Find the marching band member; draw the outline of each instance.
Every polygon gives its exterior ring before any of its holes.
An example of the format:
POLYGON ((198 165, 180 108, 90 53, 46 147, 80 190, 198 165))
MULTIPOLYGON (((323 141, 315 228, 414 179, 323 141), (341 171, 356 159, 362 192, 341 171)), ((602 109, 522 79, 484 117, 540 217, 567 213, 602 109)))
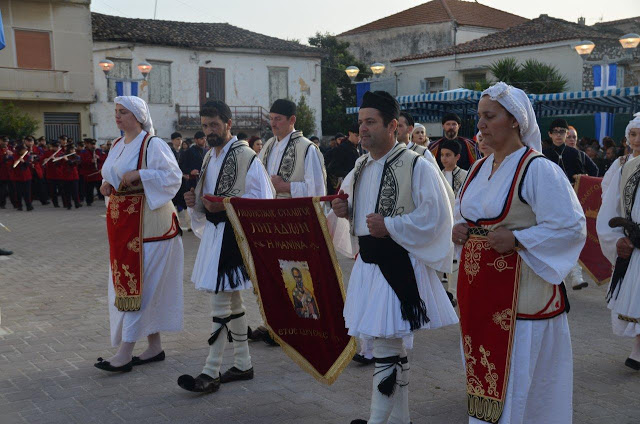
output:
POLYGON ((85 149, 80 153, 81 161, 80 171, 84 178, 85 198, 87 206, 91 206, 94 200, 94 193, 97 191, 99 195, 99 190, 101 183, 101 170, 107 155, 103 153, 101 149, 96 148, 96 140, 87 138, 89 139, 85 139, 85 149))
MULTIPOLYGON (((63 173, 62 162, 53 160, 64 155, 60 140, 52 140, 49 146, 49 150, 44 154, 44 158, 42 163, 45 169, 45 175, 50 198, 55 208, 59 207, 58 196, 62 197, 64 202, 63 191, 63 181, 62 183, 63 173)), ((63 206, 66 206, 63 202, 63 206)))
POLYGON ((182 240, 175 209, 171 201, 180 187, 182 176, 177 163, 167 143, 154 135, 152 121, 147 103, 135 96, 120 96, 115 98, 115 119, 118 127, 125 135, 115 140, 102 169, 103 182, 99 191, 107 198, 107 224, 111 254, 108 290, 111 340, 113 346, 119 346, 117 353, 106 361, 99 357, 95 367, 107 371, 130 371, 132 367, 166 359, 160 336, 160 331, 180 331, 183 327, 183 268, 184 256, 182 240), (137 274, 126 269, 133 266, 131 262, 125 267, 123 259, 130 252, 142 254, 142 270, 137 274), (120 221, 120 215, 130 215, 135 213, 144 215, 142 220, 137 220, 134 226, 111 226, 110 221, 120 221), (120 210, 118 205, 124 203, 128 195, 142 194, 142 204, 137 209, 132 199, 128 210, 120 210), (143 337, 147 337, 149 347, 139 356, 132 356, 135 343, 143 337))
POLYGON ((409 369, 406 350, 412 348, 414 330, 436 328, 459 322, 456 314, 435 271, 450 272, 453 256, 453 245, 449 237, 453 221, 451 209, 438 170, 420 155, 409 150, 395 139, 399 115, 399 104, 388 92, 377 91, 365 93, 359 113, 361 143, 369 153, 359 158, 354 168, 346 177, 342 185, 344 192, 349 195, 348 200, 336 199, 331 203, 336 217, 348 219, 352 238, 347 238, 337 229, 334 235, 336 249, 351 257, 359 252, 350 277, 344 310, 344 317, 349 334, 372 342, 375 367, 369 420, 353 420, 352 424, 364 423, 377 424, 390 422, 409 423, 408 386, 409 369))
POLYGON ((635 370, 640 370, 640 220, 640 198, 637 194, 640 183, 640 124, 640 113, 637 113, 626 129, 626 138, 632 153, 628 156, 619 158, 607 172, 608 184, 605 189, 603 180, 602 204, 596 222, 598 236, 603 253, 615 267, 607 295, 608 307, 611 311, 613 333, 619 336, 634 338, 633 350, 624 364, 635 370), (612 228, 611 218, 617 221, 612 228))
POLYGON ((9 198, 11 203, 15 205, 15 200, 13 194, 13 187, 10 178, 10 168, 13 164, 12 157, 13 159, 13 154, 8 145, 8 139, 0 137, 0 209, 6 209, 6 199, 9 198))
POLYGON ((44 179, 44 171, 42 167, 42 162, 44 155, 44 151, 39 146, 35 145, 35 139, 28 135, 25 139, 25 145, 29 150, 31 158, 32 168, 32 191, 38 198, 42 205, 46 205, 49 203, 48 198, 45 180, 44 179))
POLYGON ((32 179, 31 168, 32 163, 28 148, 23 144, 18 144, 16 147, 15 152, 10 163, 10 178, 13 184, 16 195, 17 206, 17 210, 22 211, 22 202, 24 201, 27 212, 33 210, 33 207, 31 201, 31 183, 32 179))
POLYGON ((474 163, 458 196, 456 214, 458 221, 453 230, 453 243, 463 246, 457 290, 466 369, 470 423, 489 422, 503 424, 564 424, 572 422, 573 362, 567 314, 569 306, 563 281, 580 254, 586 237, 585 217, 576 195, 561 169, 541 155, 541 138, 533 109, 527 95, 521 90, 501 82, 484 91, 478 106, 479 127, 485 143, 493 149, 493 154, 474 163))
POLYGON ((62 163, 62 172, 61 176, 63 187, 63 202, 69 211, 72 207, 72 200, 76 209, 81 207, 79 195, 79 171, 78 169, 81 161, 80 157, 76 153, 76 147, 72 144, 68 144, 65 153, 59 161, 62 163))
POLYGON ((179 377, 178 385, 187 391, 209 393, 217 391, 220 385, 234 381, 252 379, 254 375, 248 344, 248 329, 241 291, 252 288, 252 286, 233 232, 222 203, 214 203, 202 197, 207 194, 222 197, 238 197, 260 199, 273 199, 275 192, 265 168, 245 140, 239 140, 231 135, 232 121, 231 109, 222 101, 208 101, 200 111, 202 127, 211 149, 205 154, 197 185, 184 195, 190 216, 193 233, 201 239, 191 279, 197 289, 211 293, 211 314, 213 322, 213 333, 209 340, 210 350, 202 372, 196 377, 186 374, 179 377), (220 374, 224 349, 228 339, 232 340, 234 351, 234 366, 220 374))

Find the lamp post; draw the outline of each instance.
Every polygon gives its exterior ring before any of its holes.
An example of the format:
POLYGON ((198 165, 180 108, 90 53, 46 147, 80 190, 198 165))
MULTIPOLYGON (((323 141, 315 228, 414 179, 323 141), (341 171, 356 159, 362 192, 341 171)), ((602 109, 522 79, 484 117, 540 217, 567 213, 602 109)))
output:
MULTIPOLYGON (((391 78, 381 78, 381 76, 384 72, 386 68, 385 64, 378 62, 374 62, 370 67, 371 72, 373 75, 373 79, 368 79, 366 78, 361 81, 354 81, 360 71, 356 66, 350 66, 345 69, 345 72, 350 79, 352 84, 366 83, 377 82, 382 82, 391 78)), ((395 80, 395 94, 397 97, 398 91, 398 75, 395 71, 392 76, 395 80)))

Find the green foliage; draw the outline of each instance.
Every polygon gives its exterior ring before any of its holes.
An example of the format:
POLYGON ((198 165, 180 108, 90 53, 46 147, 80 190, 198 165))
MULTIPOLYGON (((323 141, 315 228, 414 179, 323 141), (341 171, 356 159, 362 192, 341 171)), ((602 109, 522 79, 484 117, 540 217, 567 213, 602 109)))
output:
POLYGON ((321 59, 321 88, 322 110, 322 130, 324 134, 334 134, 338 132, 345 132, 354 118, 345 114, 346 107, 356 106, 356 87, 345 73, 347 67, 353 65, 361 69, 357 79, 361 80, 368 68, 348 51, 349 43, 340 41, 333 35, 327 33, 323 34, 319 33, 309 38, 309 44, 324 50, 326 55, 321 59))
POLYGON ((37 120, 27 113, 23 112, 12 103, 4 102, 0 104, 0 134, 15 139, 35 134, 35 133, 39 127, 37 120))
POLYGON ((315 118, 315 110, 311 108, 308 104, 304 95, 303 94, 297 104, 295 129, 301 131, 307 137, 314 135, 316 131, 315 118))
POLYGON ((555 66, 543 63, 535 59, 527 59, 523 64, 519 64, 515 58, 507 57, 496 61, 491 64, 489 69, 496 81, 483 81, 465 85, 464 88, 479 91, 486 89, 492 84, 496 82, 501 81, 521 89, 530 94, 538 94, 555 93, 564 91, 568 82, 566 78, 561 74, 555 66))

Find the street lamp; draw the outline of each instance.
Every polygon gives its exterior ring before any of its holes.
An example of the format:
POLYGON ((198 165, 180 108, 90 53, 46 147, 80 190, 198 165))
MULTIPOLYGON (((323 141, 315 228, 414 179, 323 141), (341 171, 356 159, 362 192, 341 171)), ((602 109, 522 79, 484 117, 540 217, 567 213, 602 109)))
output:
POLYGON ((377 62, 370 66, 370 68, 373 74, 377 77, 384 72, 385 68, 386 68, 384 64, 377 62))
POLYGON ((113 69, 115 63, 110 60, 106 59, 99 62, 99 65, 105 74, 105 76, 108 76, 109 72, 113 69))
POLYGON ((346 68, 345 71, 347 75, 352 81, 356 78, 360 71, 358 67, 354 66, 350 66, 346 68))
POLYGON ((143 61, 137 65, 137 67, 143 76, 144 79, 146 80, 152 68, 152 65, 145 61, 143 61))
POLYGON ((580 56, 585 56, 591 54, 596 45, 592 42, 587 40, 583 40, 578 43, 575 47, 575 49, 580 56))
POLYGON ((120 81, 139 81, 146 80, 152 68, 152 65, 145 61, 141 62, 137 66, 143 77, 142 79, 129 79, 113 77, 108 76, 110 72, 115 66, 114 62, 108 59, 106 59, 99 62, 100 67, 104 73, 107 80, 112 79, 116 79, 120 81))
POLYGON ((624 49, 633 49, 637 47, 640 43, 640 35, 635 33, 630 33, 623 36, 619 39, 619 41, 624 49))

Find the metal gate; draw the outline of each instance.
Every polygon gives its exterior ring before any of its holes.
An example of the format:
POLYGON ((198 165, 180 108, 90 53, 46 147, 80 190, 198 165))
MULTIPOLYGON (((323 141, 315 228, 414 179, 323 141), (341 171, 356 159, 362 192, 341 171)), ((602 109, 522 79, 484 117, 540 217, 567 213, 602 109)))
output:
POLYGON ((81 134, 80 123, 80 113, 56 113, 44 112, 44 118, 45 136, 47 140, 57 139, 60 135, 65 135, 72 138, 76 143, 80 138, 81 134))

